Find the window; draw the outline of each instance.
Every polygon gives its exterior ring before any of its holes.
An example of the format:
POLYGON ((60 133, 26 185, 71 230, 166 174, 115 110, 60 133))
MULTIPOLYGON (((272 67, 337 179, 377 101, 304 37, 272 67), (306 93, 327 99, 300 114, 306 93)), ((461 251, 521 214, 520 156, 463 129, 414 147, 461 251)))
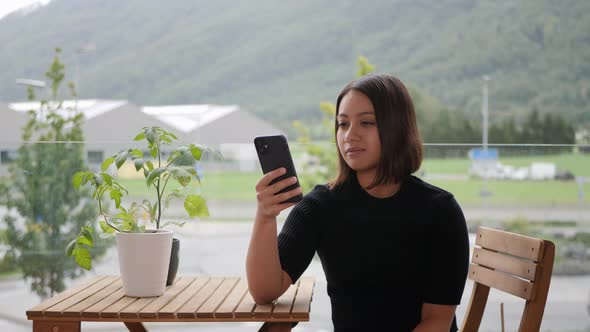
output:
POLYGON ((88 151, 87 154, 87 158, 89 163, 92 164, 101 164, 103 160, 103 151, 88 151))

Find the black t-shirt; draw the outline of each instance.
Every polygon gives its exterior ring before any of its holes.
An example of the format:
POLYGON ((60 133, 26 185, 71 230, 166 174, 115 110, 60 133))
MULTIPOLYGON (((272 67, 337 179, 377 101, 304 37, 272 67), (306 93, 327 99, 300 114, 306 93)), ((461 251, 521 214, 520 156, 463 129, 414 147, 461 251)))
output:
MULTIPOLYGON (((290 213, 278 237, 279 254, 282 267, 295 283, 304 272, 317 252, 323 266, 332 307, 332 319, 335 331, 365 331, 369 328, 378 328, 382 331, 412 331, 420 321, 422 303, 459 305, 468 271, 469 249, 468 236, 464 216, 452 194, 412 176, 403 181, 399 191, 391 197, 381 199, 370 196, 359 184, 355 177, 348 182, 333 190, 324 185, 315 187, 290 213)), ((455 318, 450 331, 458 330, 455 318)))

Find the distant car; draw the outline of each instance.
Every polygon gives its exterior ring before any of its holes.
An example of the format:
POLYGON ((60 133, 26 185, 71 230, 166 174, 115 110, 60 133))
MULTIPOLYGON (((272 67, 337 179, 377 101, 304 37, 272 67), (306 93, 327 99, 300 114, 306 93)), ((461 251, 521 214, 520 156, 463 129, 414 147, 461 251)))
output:
POLYGON ((557 171, 555 175, 555 179, 557 180, 566 181, 571 181, 575 180, 575 177, 573 173, 569 171, 565 170, 566 171, 557 171))

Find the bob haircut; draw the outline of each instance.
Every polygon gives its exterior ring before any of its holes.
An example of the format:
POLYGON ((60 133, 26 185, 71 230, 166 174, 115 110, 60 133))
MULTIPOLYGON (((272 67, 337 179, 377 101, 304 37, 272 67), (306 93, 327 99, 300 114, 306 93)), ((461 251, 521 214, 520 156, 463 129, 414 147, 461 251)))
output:
MULTIPOLYGON (((353 89, 367 96, 372 103, 375 113, 379 137, 381 144, 381 159, 377 168, 377 173, 375 179, 366 189, 370 189, 378 185, 384 184, 399 183, 419 169, 422 161, 423 150, 422 141, 417 126, 415 111, 411 97, 407 89, 399 79, 393 76, 384 74, 368 75, 351 82, 342 90, 338 97, 336 107, 336 117, 339 113, 340 103, 345 95, 353 89)), ((349 180, 355 173, 344 160, 337 144, 338 157, 338 171, 336 177, 328 184, 332 189, 341 185, 349 180)), ((335 121, 335 134, 338 130, 337 120, 335 121)))

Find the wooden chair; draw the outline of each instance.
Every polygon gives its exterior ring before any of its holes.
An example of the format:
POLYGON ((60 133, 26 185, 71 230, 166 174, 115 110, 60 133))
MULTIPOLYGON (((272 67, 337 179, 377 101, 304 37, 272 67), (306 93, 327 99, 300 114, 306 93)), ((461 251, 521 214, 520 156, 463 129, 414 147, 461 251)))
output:
POLYGON ((469 269, 469 278, 475 281, 469 305, 461 332, 473 332, 478 331, 486 304, 490 288, 494 288, 526 300, 518 332, 536 332, 540 329, 551 278, 555 253, 555 247, 552 242, 540 239, 484 227, 479 227, 475 242, 476 246, 469 269))

